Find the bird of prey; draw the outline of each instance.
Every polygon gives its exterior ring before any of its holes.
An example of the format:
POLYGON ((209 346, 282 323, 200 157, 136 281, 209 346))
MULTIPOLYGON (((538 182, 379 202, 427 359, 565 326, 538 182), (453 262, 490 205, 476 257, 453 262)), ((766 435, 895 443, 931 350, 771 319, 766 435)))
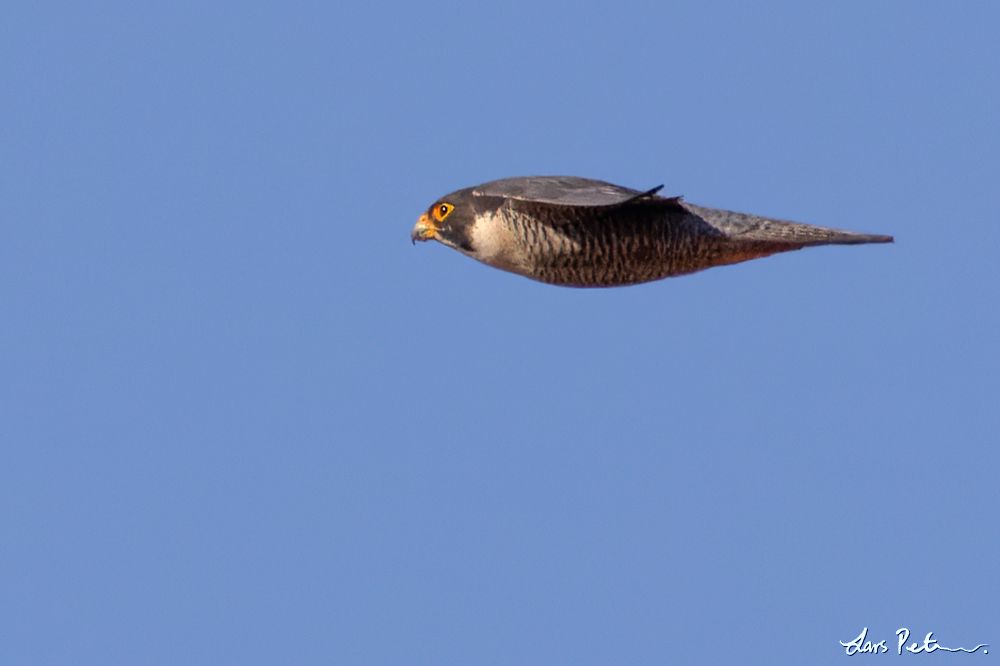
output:
POLYGON ((893 237, 857 233, 695 206, 679 198, 658 196, 663 185, 643 192, 600 181, 574 177, 537 176, 503 179, 460 190, 439 199, 417 221, 410 236, 413 241, 436 240, 488 265, 546 283, 579 287, 604 287, 637 284, 816 245, 882 243, 893 242, 893 237))

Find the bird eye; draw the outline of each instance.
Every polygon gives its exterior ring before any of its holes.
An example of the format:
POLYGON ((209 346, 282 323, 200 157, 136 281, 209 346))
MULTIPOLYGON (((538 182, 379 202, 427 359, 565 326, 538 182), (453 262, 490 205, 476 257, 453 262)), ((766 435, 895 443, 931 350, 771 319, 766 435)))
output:
POLYGON ((442 221, 454 208, 451 204, 445 203, 441 203, 434 211, 434 216, 438 221, 442 221))

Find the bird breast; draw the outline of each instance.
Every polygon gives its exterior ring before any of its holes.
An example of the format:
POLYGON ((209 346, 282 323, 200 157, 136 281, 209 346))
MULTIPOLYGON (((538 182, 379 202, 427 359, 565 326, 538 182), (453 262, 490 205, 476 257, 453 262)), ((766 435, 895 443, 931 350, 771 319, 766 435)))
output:
POLYGON ((528 216, 512 210, 507 206, 502 206, 497 210, 480 213, 471 229, 471 239, 472 251, 466 254, 492 267, 534 278, 536 254, 543 253, 551 256, 579 251, 580 246, 578 242, 528 216))

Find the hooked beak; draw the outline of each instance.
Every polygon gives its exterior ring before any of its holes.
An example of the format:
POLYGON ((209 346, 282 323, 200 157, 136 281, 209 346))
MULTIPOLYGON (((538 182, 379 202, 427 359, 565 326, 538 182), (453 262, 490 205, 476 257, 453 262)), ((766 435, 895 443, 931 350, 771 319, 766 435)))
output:
POLYGON ((437 239, 437 235, 440 230, 425 212, 418 220, 411 233, 411 241, 415 244, 416 241, 425 241, 433 239, 437 239))

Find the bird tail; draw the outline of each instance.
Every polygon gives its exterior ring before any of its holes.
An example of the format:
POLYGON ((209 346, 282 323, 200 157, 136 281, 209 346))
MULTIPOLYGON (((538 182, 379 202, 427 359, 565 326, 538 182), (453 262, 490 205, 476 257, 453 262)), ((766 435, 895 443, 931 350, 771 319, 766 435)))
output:
POLYGON ((760 244, 775 245, 774 251, 790 250, 808 246, 838 244, 890 243, 894 241, 893 236, 860 233, 797 223, 684 204, 690 211, 699 216, 730 239, 739 242, 745 242, 749 245, 760 244))

